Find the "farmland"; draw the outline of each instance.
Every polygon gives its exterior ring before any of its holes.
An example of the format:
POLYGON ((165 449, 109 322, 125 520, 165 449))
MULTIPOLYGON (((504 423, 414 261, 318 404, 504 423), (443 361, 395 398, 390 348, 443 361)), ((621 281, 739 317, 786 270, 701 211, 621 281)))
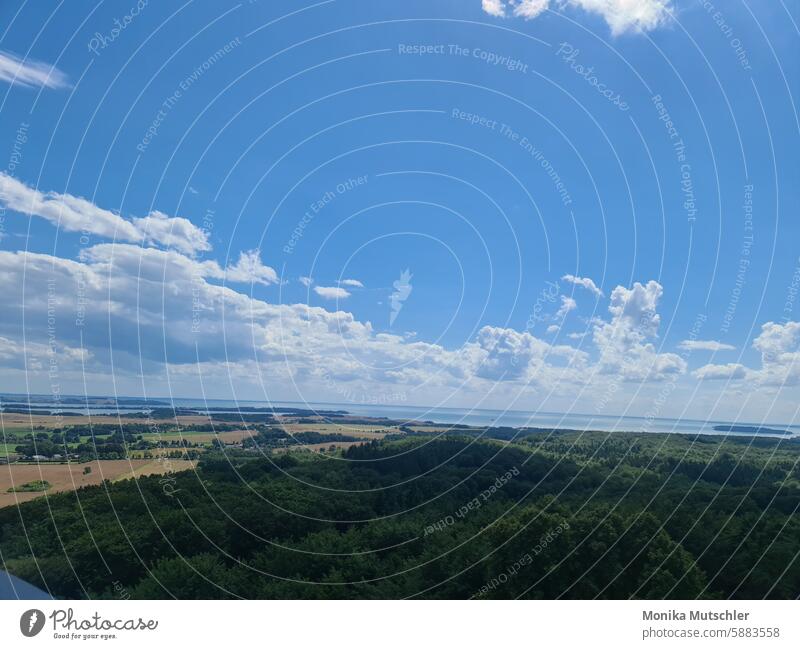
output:
POLYGON ((0 465, 0 508, 31 500, 45 494, 50 495, 92 485, 100 485, 105 479, 114 482, 147 475, 157 475, 189 469, 196 465, 193 461, 171 460, 167 462, 148 460, 101 460, 84 463, 69 463, 57 464, 53 463, 0 465), (38 480, 49 482, 51 486, 45 491, 8 491, 38 480))
POLYGON ((230 458, 308 450, 313 453, 342 453, 351 447, 379 440, 398 432, 398 423, 381 420, 330 421, 323 417, 294 414, 274 415, 249 412, 239 421, 229 413, 213 413, 205 414, 158 411, 158 417, 143 416, 79 415, 0 413, 3 433, 0 444, 0 508, 44 496, 99 484, 106 480, 111 482, 193 468, 202 456, 212 451, 222 451, 230 458), (47 489, 19 491, 21 485, 41 480, 50 484, 47 489))

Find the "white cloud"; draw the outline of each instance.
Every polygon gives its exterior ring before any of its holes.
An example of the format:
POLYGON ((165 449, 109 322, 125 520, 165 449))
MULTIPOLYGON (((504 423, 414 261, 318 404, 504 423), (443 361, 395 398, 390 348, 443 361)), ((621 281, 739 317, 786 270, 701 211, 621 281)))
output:
MULTIPOLYGON (((614 379, 637 381, 636 394, 658 399, 660 386, 647 382, 676 378, 686 370, 683 358, 655 349, 661 285, 651 282, 614 290, 608 316, 594 319, 580 350, 508 328, 484 326, 475 337, 448 348, 404 335, 383 334, 351 313, 303 304, 273 304, 238 291, 226 282, 231 271, 212 260, 202 260, 170 250, 106 243, 86 248, 78 261, 35 253, 0 251, 0 286, 3 290, 3 316, 0 321, 0 377, 8 389, 27 378, 47 390, 50 355, 49 321, 55 322, 55 347, 61 385, 82 385, 86 375, 102 390, 111 377, 136 389, 145 377, 149 390, 166 389, 165 375, 181 382, 185 396, 198 393, 198 373, 213 396, 226 389, 259 398, 261 378, 270 390, 292 390, 301 397, 341 402, 358 400, 363 394, 402 394, 409 404, 451 398, 461 407, 473 406, 488 395, 500 406, 537 402, 541 394, 554 395, 552 408, 569 407, 576 392, 601 396, 614 379)), ((733 365, 702 368, 694 373, 698 378, 743 377, 757 387, 753 394, 771 403, 772 386, 798 382, 800 323, 766 323, 753 345, 762 352, 762 368, 754 370, 733 365)), ((629 390, 618 391, 619 399, 605 407, 607 412, 628 407, 629 390)), ((715 403, 717 396, 708 385, 698 396, 715 403)), ((694 389, 689 383, 676 389, 694 389)))
POLYGON ((147 242, 174 248, 182 252, 190 254, 201 251, 206 251, 211 249, 206 233, 187 219, 180 217, 171 217, 159 211, 152 211, 149 216, 133 219, 134 225, 141 234, 141 238, 147 242))
MULTIPOLYGON (((670 14, 674 9, 671 0, 555 0, 555 4, 562 10, 566 7, 577 7, 587 12, 597 14, 605 20, 614 35, 618 35, 627 31, 641 32, 653 30, 667 23, 670 14)), ((551 6, 549 0, 482 0, 482 8, 487 14, 497 17, 506 17, 508 8, 514 16, 529 20, 538 16, 551 6)))
POLYGON ((561 320, 566 317, 569 312, 577 308, 577 302, 572 298, 567 296, 561 295, 561 305, 554 317, 557 320, 561 320))
POLYGON ((547 359, 562 359, 571 367, 584 367, 588 360, 587 354, 572 347, 563 345, 552 345, 535 337, 527 332, 521 332, 511 329, 486 326, 479 331, 477 341, 479 363, 475 374, 482 378, 492 380, 506 380, 523 379, 527 381, 542 380, 552 371, 547 359))
POLYGON ((658 282, 651 280, 646 285, 636 282, 630 290, 618 285, 611 294, 609 309, 613 319, 609 322, 595 318, 593 329, 593 340, 600 353, 600 372, 620 375, 627 380, 663 380, 671 375, 686 373, 686 363, 680 356, 670 353, 659 353, 649 339, 656 338, 661 317, 656 310, 664 289, 658 282))
POLYGON ((763 325, 761 333, 753 342, 753 347, 761 353, 761 369, 754 374, 757 380, 763 384, 777 386, 800 384, 800 322, 789 321, 783 324, 768 322, 763 325))
POLYGON ((741 379, 746 377, 747 371, 743 365, 736 363, 723 364, 725 365, 715 364, 710 364, 700 367, 692 373, 698 380, 720 380, 741 379))
POLYGON ((345 279, 338 282, 341 285, 360 288, 364 288, 364 284, 360 281, 355 279, 345 279))
POLYGON ((256 249, 242 252, 236 264, 227 268, 225 274, 226 280, 231 282, 250 283, 259 283, 265 285, 276 284, 279 280, 276 271, 272 268, 264 265, 261 260, 259 250, 256 249))
POLYGON ((553 334, 557 333, 560 329, 560 326, 556 325, 551 325, 547 327, 546 332, 548 334, 553 334))
MULTIPOLYGON (((231 363, 256 363, 250 368, 272 376, 287 372, 302 386, 362 384, 364 390, 390 384, 450 386, 462 393, 465 386, 486 391, 485 380, 569 388, 591 381, 592 371, 609 367, 608 345, 596 367, 587 352, 567 345, 553 345, 528 333, 500 327, 483 326, 475 339, 453 349, 397 335, 375 332, 369 322, 359 322, 352 314, 299 304, 274 305, 220 285, 232 272, 212 260, 201 261, 172 250, 106 243, 83 250, 79 261, 32 253, 0 251, 0 274, 4 289, 4 319, 0 320, 0 336, 19 341, 23 312, 28 343, 44 344, 48 339, 48 317, 54 315, 60 345, 90 349, 97 373, 108 372, 109 352, 114 351, 116 371, 122 371, 126 357, 133 373, 140 372, 140 363, 159 366, 168 361, 172 371, 183 364, 207 363, 209 373, 219 363, 219 371, 248 375, 246 370, 232 368, 231 363), (81 326, 74 324, 80 296, 81 326)), ((604 342, 599 330, 620 348, 614 353, 637 360, 637 370, 623 365, 622 375, 653 379, 670 372, 670 355, 657 354, 645 344, 634 341, 622 345, 612 332, 627 328, 622 306, 604 329, 595 323, 596 341, 604 342)), ((315 287, 316 292, 331 299, 342 298, 342 287, 315 287)), ((250 261, 236 265, 252 271, 252 251, 243 256, 250 261)), ((638 284, 629 293, 645 290, 638 284)))
POLYGON ((609 310, 612 314, 616 323, 624 322, 626 327, 641 333, 643 337, 656 336, 660 322, 660 316, 656 311, 658 303, 663 294, 663 287, 654 280, 650 280, 645 286, 636 281, 630 290, 618 285, 612 292, 610 300, 609 310))
POLYGON ((330 287, 316 286, 313 290, 322 298, 331 300, 338 299, 344 299, 350 297, 351 294, 347 290, 340 287, 330 287))
POLYGON ((756 370, 737 363, 722 365, 709 364, 697 369, 693 374, 697 379, 739 379, 746 378, 763 386, 780 387, 800 385, 800 322, 789 321, 782 324, 769 322, 762 325, 761 333, 753 340, 753 348, 761 353, 761 366, 756 370))
POLYGON ((23 345, 0 335, 0 363, 3 368, 10 368, 27 369, 36 371, 55 367, 59 370, 70 369, 80 371, 82 363, 90 359, 91 355, 87 350, 57 343, 53 345, 33 342, 27 342, 23 345))
POLYGON ((514 15, 529 20, 538 16, 548 8, 549 0, 519 0, 514 7, 513 12, 514 15))
POLYGON ((617 35, 627 31, 649 31, 661 26, 666 23, 673 8, 671 0, 562 0, 562 4, 566 4, 579 7, 588 12, 600 15, 610 27, 613 34, 617 35))
POLYGON ((497 17, 501 17, 505 16, 505 9, 504 4, 502 0, 482 0, 482 7, 485 12, 490 15, 497 17))
POLYGON ((156 210, 147 216, 128 221, 112 211, 101 208, 86 199, 67 194, 52 192, 43 193, 0 171, 0 203, 9 210, 42 218, 68 232, 86 232, 103 237, 122 241, 151 243, 173 248, 190 254, 211 249, 206 233, 183 217, 170 217, 156 210))
POLYGON ((149 248, 128 244, 118 244, 103 243, 81 250, 80 257, 82 261, 91 263, 95 269, 103 269, 110 274, 135 277, 141 282, 168 282, 195 281, 199 278, 221 280, 234 283, 259 283, 265 285, 275 284, 279 281, 276 271, 262 263, 257 250, 241 252, 236 264, 223 268, 214 260, 199 261, 174 251, 149 248))
MULTIPOLYGON (((115 375, 149 378, 160 372, 187 378, 201 372, 218 388, 230 379, 240 387, 257 384, 259 375, 276 385, 296 385, 305 397, 349 401, 366 392, 394 389, 449 392, 465 400, 497 390, 534 390, 545 387, 548 393, 573 394, 578 385, 593 389, 609 379, 594 374, 614 371, 626 379, 655 380, 683 370, 678 357, 657 353, 632 324, 636 317, 621 302, 626 300, 641 305, 657 305, 660 286, 654 283, 616 290, 611 321, 593 321, 593 333, 599 357, 594 361, 595 351, 550 343, 526 332, 501 327, 483 326, 476 337, 450 349, 403 335, 376 332, 369 322, 358 321, 352 313, 301 304, 272 304, 237 291, 225 284, 233 268, 253 272, 254 251, 244 253, 245 261, 225 270, 214 260, 200 260, 175 251, 106 242, 83 250, 79 261, 34 253, 0 251, 0 278, 4 292, 4 316, 0 321, 0 335, 9 349, 21 345, 23 313, 28 347, 48 343, 48 321, 55 318, 58 349, 86 351, 87 374, 108 377, 112 352, 115 375), (650 297, 636 298, 641 291, 650 297)), ((4 357, 0 343, 0 367, 20 367, 21 361, 4 357)), ((646 313, 647 332, 655 315, 646 313)), ((315 287, 324 290, 345 291, 340 287, 315 287)), ((41 367, 46 381, 47 363, 41 367)))
POLYGON ((562 276, 562 280, 588 290, 597 296, 602 298, 603 293, 596 285, 592 279, 579 277, 569 274, 562 276))
POLYGON ((702 351, 710 351, 715 352, 729 350, 735 350, 736 348, 732 345, 720 343, 719 341, 707 340, 685 340, 678 344, 679 348, 684 350, 693 351, 697 350, 702 351))
POLYGON ((298 279, 301 284, 306 287, 311 287, 309 286, 313 283, 313 279, 312 277, 304 276, 300 276, 298 279))
POLYGON ((69 83, 66 75, 55 67, 32 59, 23 60, 8 52, 0 51, 0 80, 16 85, 33 88, 38 87, 45 87, 54 89, 68 87, 69 83))

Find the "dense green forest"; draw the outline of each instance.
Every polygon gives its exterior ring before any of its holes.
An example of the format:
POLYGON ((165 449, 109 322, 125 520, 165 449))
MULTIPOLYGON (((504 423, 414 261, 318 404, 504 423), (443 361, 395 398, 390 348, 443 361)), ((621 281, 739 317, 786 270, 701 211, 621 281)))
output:
POLYGON ((518 598, 794 598, 800 595, 800 498, 799 443, 789 440, 620 434, 534 433, 510 442, 464 435, 443 437, 410 436, 358 446, 336 454, 285 453, 271 456, 207 453, 196 471, 85 488, 0 510, 0 554, 9 571, 61 597, 206 598, 518 598))

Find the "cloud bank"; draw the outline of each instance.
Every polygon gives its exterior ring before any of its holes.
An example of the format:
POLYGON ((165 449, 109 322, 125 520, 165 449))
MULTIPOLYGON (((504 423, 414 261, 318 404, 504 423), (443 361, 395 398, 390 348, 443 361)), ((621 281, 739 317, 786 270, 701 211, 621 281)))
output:
MULTIPOLYGON (((5 174, 0 174, 0 201, 9 209, 41 218, 68 231, 87 231, 114 241, 82 248, 76 260, 24 251, 0 251, 0 283, 4 292, 4 316, 0 321, 0 363, 4 368, 47 376, 54 358, 60 370, 99 375, 151 376, 165 370, 172 376, 196 376, 202 373, 252 384, 259 375, 283 384, 294 383, 310 394, 348 401, 357 390, 368 395, 383 387, 403 386, 424 391, 439 389, 462 395, 486 395, 499 385, 534 393, 574 394, 576 389, 602 389, 611 374, 622 381, 656 384, 688 373, 685 359, 659 347, 660 303, 665 289, 655 280, 612 289, 606 316, 593 318, 586 333, 565 335, 566 340, 579 340, 580 348, 544 340, 530 332, 486 324, 468 340, 451 347, 375 330, 370 322, 359 321, 352 313, 301 304, 274 304, 236 290, 235 284, 277 285, 279 278, 275 270, 263 263, 259 249, 245 250, 224 266, 199 254, 212 248, 204 232, 185 219, 157 212, 128 220, 81 197, 53 192, 43 193, 5 174)), ((692 373, 697 380, 752 380, 763 386, 800 385, 800 322, 767 323, 752 344, 761 356, 760 367, 750 368, 738 363, 704 365, 692 373)), ((326 301, 350 298, 348 287, 363 288, 361 280, 344 279, 331 286, 317 286, 309 276, 299 280, 326 301)), ((725 351, 733 348, 717 341, 685 340, 677 346, 683 350, 725 351)), ((564 274, 563 280, 600 298, 604 295, 592 279, 564 274)), ((560 322, 577 307, 576 299, 563 294, 553 320, 560 322)), ((546 334, 557 334, 560 326, 552 323, 546 334)))

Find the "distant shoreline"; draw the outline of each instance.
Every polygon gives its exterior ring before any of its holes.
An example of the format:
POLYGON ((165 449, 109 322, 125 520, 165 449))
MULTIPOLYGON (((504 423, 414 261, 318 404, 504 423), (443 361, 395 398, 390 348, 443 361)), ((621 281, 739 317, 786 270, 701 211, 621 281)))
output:
POLYGON ((229 401, 218 399, 177 399, 93 396, 85 397, 66 395, 56 402, 50 395, 34 395, 0 394, 0 406, 5 415, 63 417, 69 421, 76 417, 121 417, 134 419, 151 416, 158 419, 182 415, 226 415, 227 420, 237 419, 240 414, 242 423, 251 422, 261 415, 276 417, 286 415, 329 418, 333 424, 340 418, 385 420, 400 424, 417 422, 440 425, 472 427, 502 427, 518 429, 545 429, 561 431, 594 431, 612 433, 700 434, 714 436, 746 436, 771 437, 784 439, 800 437, 800 425, 775 424, 763 422, 734 422, 715 420, 648 418, 636 416, 615 416, 603 414, 532 412, 509 410, 434 408, 406 405, 329 403, 325 402, 285 402, 229 401))

